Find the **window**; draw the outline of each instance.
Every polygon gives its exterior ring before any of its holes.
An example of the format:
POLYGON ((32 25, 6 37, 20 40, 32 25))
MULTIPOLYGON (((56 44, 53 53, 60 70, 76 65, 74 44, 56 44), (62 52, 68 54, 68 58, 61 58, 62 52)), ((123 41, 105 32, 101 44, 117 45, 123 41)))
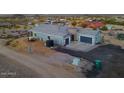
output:
POLYGON ((34 34, 35 38, 37 35, 35 32, 34 34))
POLYGON ((33 32, 30 32, 30 35, 33 36, 33 32))

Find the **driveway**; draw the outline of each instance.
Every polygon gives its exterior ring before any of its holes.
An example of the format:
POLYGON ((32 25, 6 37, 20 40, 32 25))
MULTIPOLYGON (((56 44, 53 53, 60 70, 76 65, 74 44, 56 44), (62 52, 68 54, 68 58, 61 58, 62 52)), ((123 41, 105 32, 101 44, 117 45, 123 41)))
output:
POLYGON ((65 47, 68 49, 75 50, 79 51, 88 52, 98 47, 100 45, 94 45, 86 43, 82 43, 74 42, 69 45, 65 47))
POLYGON ((107 45, 100 46, 88 52, 85 52, 73 50, 62 47, 57 48, 54 50, 61 52, 66 53, 70 55, 83 58, 89 60, 90 62, 94 62, 94 60, 98 59, 102 61, 103 67, 102 71, 99 73, 101 74, 96 74, 96 72, 94 71, 87 73, 87 76, 90 77, 96 77, 96 76, 97 75, 97 77, 102 77, 108 78, 109 77, 113 78, 116 77, 120 77, 120 78, 124 77, 124 50, 122 49, 121 48, 121 47, 109 44, 107 45))

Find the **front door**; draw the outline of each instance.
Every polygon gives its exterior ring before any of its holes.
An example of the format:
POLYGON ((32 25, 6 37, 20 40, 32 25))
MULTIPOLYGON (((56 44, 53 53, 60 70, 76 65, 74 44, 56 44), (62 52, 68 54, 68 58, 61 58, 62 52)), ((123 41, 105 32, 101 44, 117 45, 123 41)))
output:
POLYGON ((69 38, 66 38, 65 41, 65 45, 69 45, 69 38))
POLYGON ((71 36, 71 41, 74 41, 75 38, 73 33, 71 36))

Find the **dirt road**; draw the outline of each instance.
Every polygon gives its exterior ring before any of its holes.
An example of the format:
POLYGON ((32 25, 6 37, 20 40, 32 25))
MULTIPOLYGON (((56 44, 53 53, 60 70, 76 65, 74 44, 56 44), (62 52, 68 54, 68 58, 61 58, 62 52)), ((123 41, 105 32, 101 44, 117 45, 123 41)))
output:
MULTIPOLYGON (((50 63, 49 60, 50 62, 49 58, 47 58, 40 56, 39 57, 35 54, 29 55, 24 55, 16 52, 0 44, 0 54, 2 54, 9 58, 13 59, 14 60, 15 60, 21 64, 22 64, 30 68, 35 71, 42 77, 47 78, 56 77, 65 78, 80 77, 80 75, 78 75, 75 71, 71 70, 71 71, 62 67, 64 66, 61 64, 62 65, 58 64, 54 64, 56 65, 48 64, 50 63)), ((69 65, 68 68, 71 68, 69 65)), ((57 59, 56 61, 58 61, 57 59)))
POLYGON ((37 73, 31 69, 27 67, 26 66, 21 64, 16 61, 9 58, 5 56, 0 54, 0 78, 31 78, 35 77, 33 78, 37 77, 41 77, 41 76, 37 74, 39 73, 37 73))

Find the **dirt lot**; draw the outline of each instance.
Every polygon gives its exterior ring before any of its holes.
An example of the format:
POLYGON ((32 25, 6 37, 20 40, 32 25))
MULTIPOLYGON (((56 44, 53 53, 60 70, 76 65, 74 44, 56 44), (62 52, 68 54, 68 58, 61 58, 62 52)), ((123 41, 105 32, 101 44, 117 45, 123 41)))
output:
POLYGON ((124 31, 113 31, 112 30, 113 34, 111 37, 109 34, 111 32, 107 31, 103 31, 102 34, 102 35, 104 38, 104 43, 107 44, 111 44, 121 46, 123 49, 124 47, 124 40, 118 40, 117 37, 117 33, 124 33, 124 31))
MULTIPOLYGON (((88 77, 107 77, 105 78, 114 77, 112 78, 124 77, 124 57, 124 51, 121 47, 110 44, 100 46, 96 48, 91 51, 87 52, 76 51, 63 48, 64 47, 59 47, 55 49, 57 51, 54 51, 43 46, 45 45, 43 44, 41 44, 41 41, 39 46, 39 40, 38 43, 33 43, 34 46, 38 46, 40 47, 36 47, 37 51, 35 49, 35 53, 32 54, 27 57, 23 54, 23 55, 18 54, 18 59, 22 64, 22 60, 24 64, 30 67, 31 65, 31 68, 36 70, 37 72, 41 73, 41 76, 44 72, 44 77, 80 77, 80 75, 76 75, 77 73, 72 69, 74 68, 70 68, 70 66, 63 65, 64 63, 62 62, 69 62, 72 58, 72 56, 74 56, 84 58, 90 61, 90 62, 94 62, 94 60, 99 59, 101 60, 103 65, 103 69, 98 73, 92 72, 89 71, 89 72, 85 74, 88 77), (46 51, 48 50, 48 53, 47 51, 45 56, 44 54, 45 51, 43 51, 41 50, 47 49, 46 51), (69 54, 69 55, 58 53, 61 52, 69 54), (58 51, 60 52, 55 52, 58 51), (70 54, 71 56, 69 56, 70 54), (48 57, 49 55, 49 59, 48 57), (23 57, 23 61, 22 59, 23 57), (38 51, 39 50, 41 51, 38 51), (25 61, 26 60, 28 61, 25 61)), ((13 58, 17 58, 17 55, 11 51, 9 51, 15 54, 15 57, 7 54, 9 56, 13 58)), ((19 43, 18 43, 20 46, 16 46, 17 48, 21 46, 21 44, 19 40, 19 43)), ((22 52, 23 47, 22 47, 18 49, 22 52)), ((25 45, 24 40, 22 44, 25 48, 25 45)), ((28 76, 32 75, 31 77, 33 77, 34 76, 31 74, 28 76)), ((22 71, 24 70, 21 70, 22 74, 23 73, 22 71)), ((31 72, 26 72, 26 73, 30 73, 31 72)), ((82 73, 83 75, 84 78, 84 73, 82 73)), ((14 68, 13 66, 12 68, 14 68)), ((25 71, 24 74, 25 75, 25 71)), ((17 76, 19 76, 18 74, 17 76)), ((22 40, 21 41, 22 43, 22 40)))
POLYGON ((84 58, 92 62, 94 62, 94 60, 99 59, 102 61, 103 67, 102 71, 100 73, 90 72, 87 73, 87 77, 104 77, 108 78, 111 77, 115 78, 116 77, 120 77, 120 78, 124 77, 124 50, 122 49, 121 48, 121 47, 109 44, 107 45, 100 46, 93 50, 86 53, 84 52, 71 50, 60 47, 54 50, 58 51, 70 54, 70 55, 79 57, 84 58))
POLYGON ((103 68, 99 75, 96 77, 102 77, 111 78, 109 77, 113 78, 117 77, 124 78, 124 49, 120 49, 122 48, 118 46, 116 46, 109 44, 110 45, 105 45, 97 48, 93 50, 88 53, 89 57, 90 60, 94 59, 98 59, 102 60, 103 66, 103 68))
POLYGON ((24 66, 25 65, 19 64, 19 63, 15 61, 0 54, 0 78, 27 78, 31 77, 29 78, 38 77, 42 77, 40 76, 36 73, 36 72, 29 68, 24 66))
MULTIPOLYGON (((32 53, 25 53, 25 51, 22 51, 25 50, 25 44, 28 44, 23 41, 23 43, 20 43, 20 40, 18 41, 19 43, 17 43, 16 47, 13 47, 13 49, 8 47, 9 46, 4 46, 5 42, 7 42, 4 40, 0 40, 1 42, 0 46, 1 50, 0 49, 0 54, 2 54, 11 59, 15 60, 14 62, 20 63, 16 65, 18 66, 14 66, 16 67, 20 66, 20 64, 23 64, 25 68, 26 67, 32 69, 30 70, 33 74, 32 70, 36 72, 37 74, 38 72, 38 77, 37 75, 33 76, 36 77, 53 78, 68 78, 85 77, 84 74, 80 73, 76 71, 73 65, 67 63, 65 62, 69 62, 72 61, 73 57, 67 54, 61 53, 55 51, 50 49, 43 46, 42 47, 42 42, 40 42, 40 44, 38 40, 38 44, 35 42, 31 44, 35 46, 33 46, 33 50, 34 50, 34 48, 38 50, 37 51, 32 51, 34 52, 32 53), (44 54, 45 50, 47 50, 45 56, 44 54), (19 48, 18 47, 22 46, 23 47, 19 48), (2 43, 3 45, 1 45, 2 43), (24 45, 24 49, 23 48, 24 45), (21 50, 19 49, 23 49, 21 50)), ((22 69, 19 70, 22 72, 23 75, 23 70, 23 66, 21 66, 22 68, 22 69)), ((13 67, 12 67, 14 71, 18 70, 16 69, 13 67)), ((9 60, 7 60, 7 61, 10 66, 9 60)), ((11 70, 11 66, 10 68, 7 69, 10 70, 11 70)), ((24 72, 27 73, 29 72, 24 72)), ((3 65, 2 63, 1 65, 3 65)), ((5 64, 6 66, 6 63, 5 64)), ((4 66, 3 67, 4 69, 4 66)))
POLYGON ((54 51, 53 51, 50 49, 46 47, 45 46, 44 42, 38 40, 36 41, 31 41, 33 42, 27 40, 29 39, 26 38, 18 38, 20 39, 16 39, 11 42, 10 42, 8 46, 10 47, 8 48, 11 48, 19 52, 27 54, 25 53, 28 53, 28 48, 30 47, 31 48, 31 52, 34 53, 35 53, 45 56, 49 56, 54 54, 56 52, 54 51))

